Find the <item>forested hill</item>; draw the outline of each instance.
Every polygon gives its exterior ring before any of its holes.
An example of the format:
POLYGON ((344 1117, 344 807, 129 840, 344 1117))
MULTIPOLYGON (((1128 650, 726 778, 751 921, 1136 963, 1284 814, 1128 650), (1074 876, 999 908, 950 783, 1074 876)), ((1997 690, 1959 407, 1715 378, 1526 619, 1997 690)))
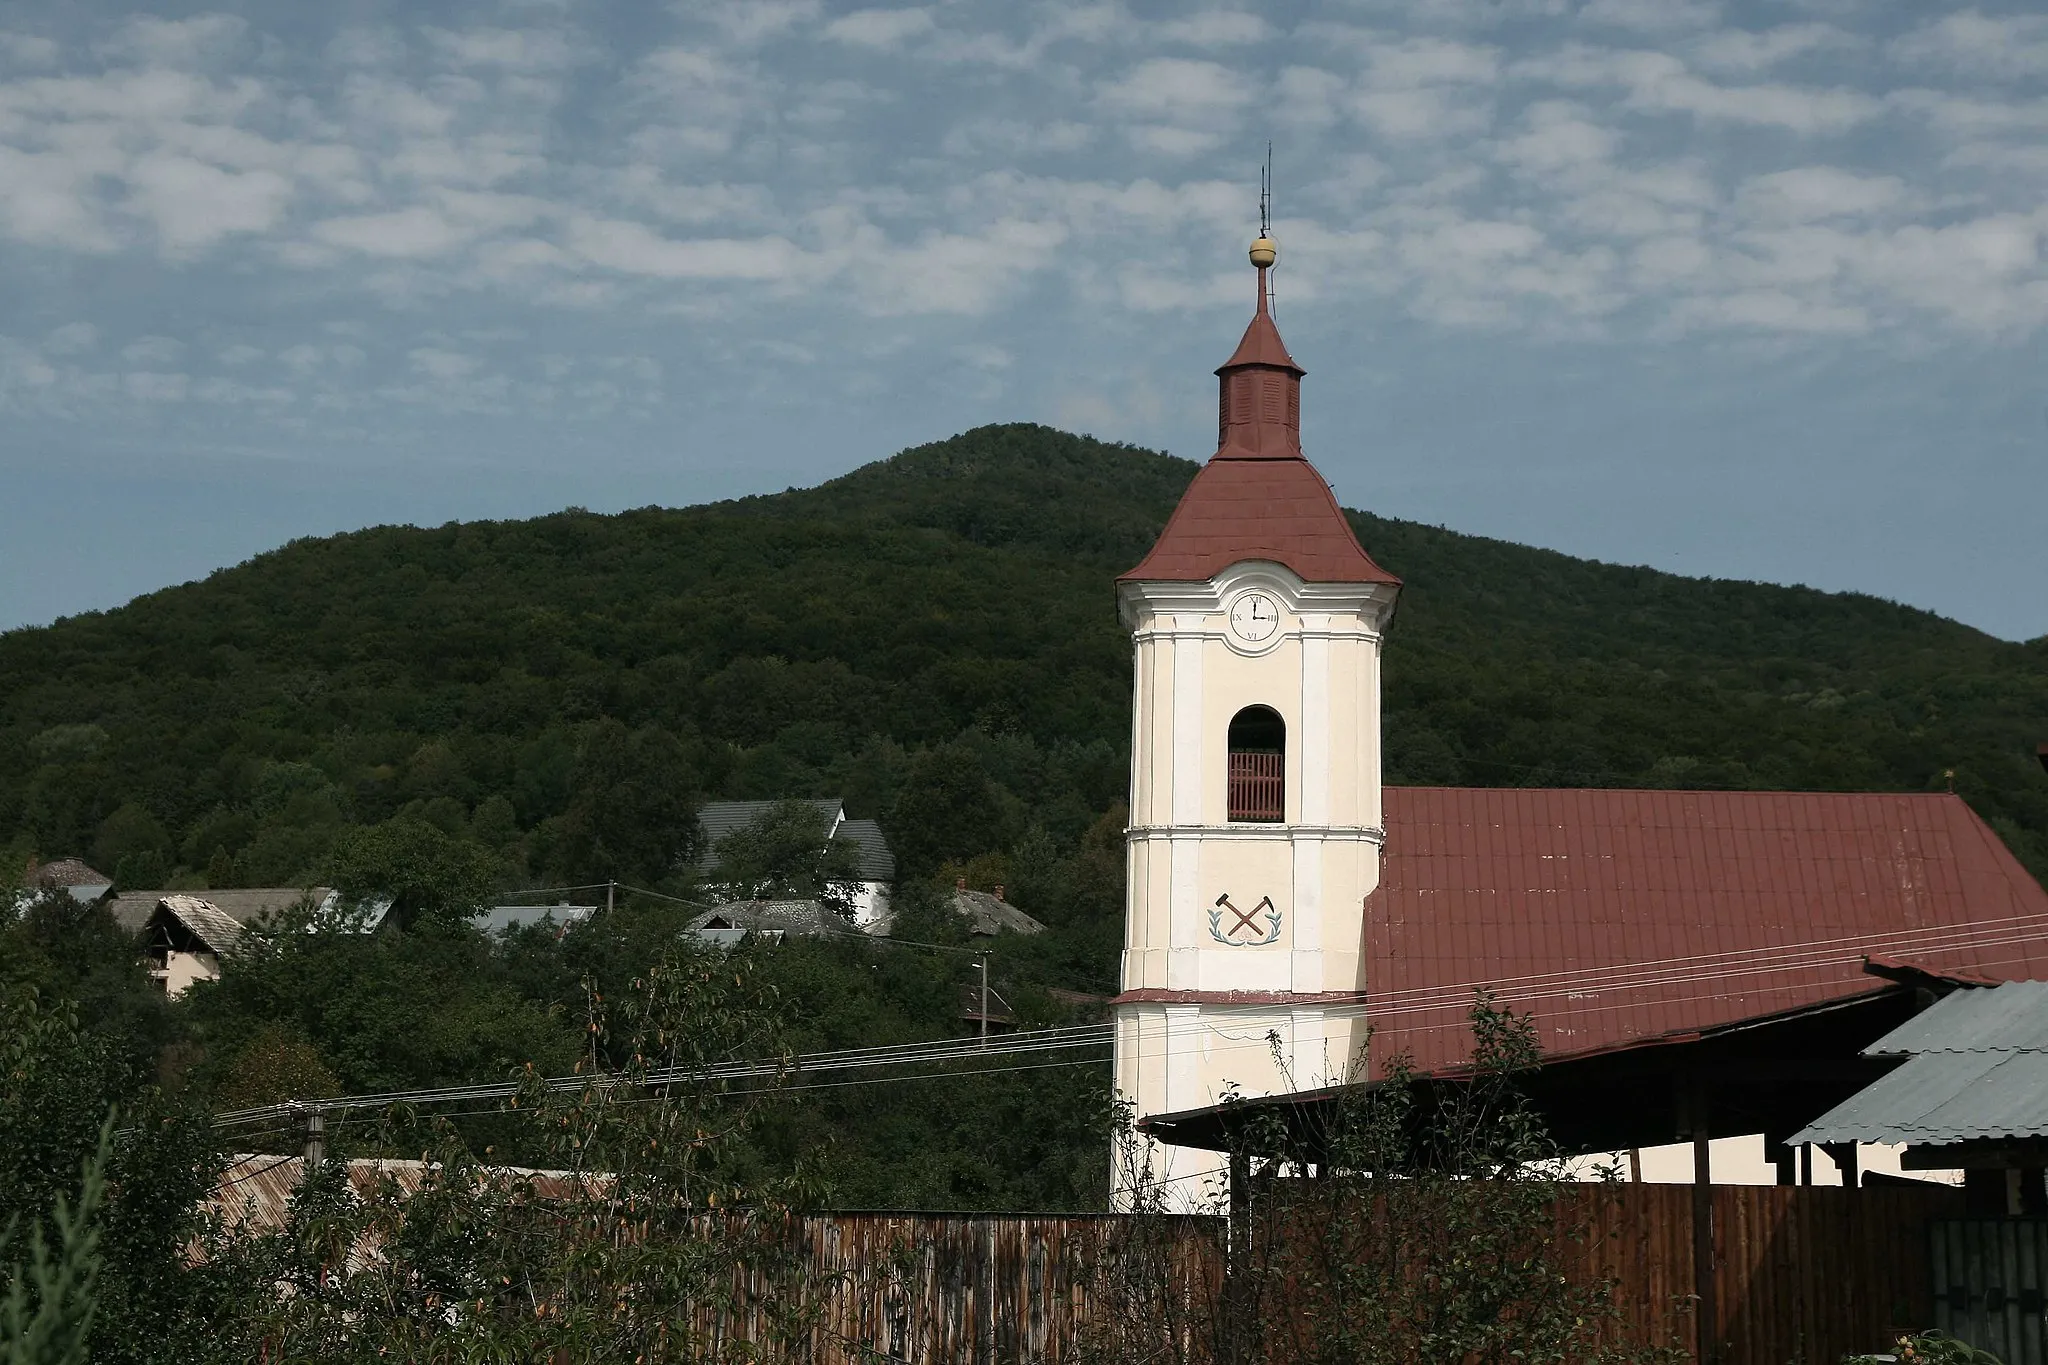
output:
MULTIPOLYGON (((1111 579, 1141 556, 1195 469, 1193 463, 1031 426, 998 426, 911 450, 813 489, 698 507, 421 528, 389 527, 291 544, 228 571, 103 612, 0 635, 0 835, 18 855, 82 854, 108 871, 197 885, 309 881, 342 829, 411 812, 497 853, 509 882, 656 877, 675 850, 642 824, 659 816, 653 787, 738 796, 845 794, 854 813, 881 816, 914 873, 951 860, 1072 850, 1124 792, 1129 646, 1116 624, 1111 579)), ((1392 782, 1929 789, 1953 780, 2038 873, 2048 869, 2048 784, 2033 751, 2048 735, 2048 639, 2013 645, 1921 611, 1860 597, 1615 567, 1353 512, 1362 542, 1407 583, 1387 647, 1388 779, 1392 782)))

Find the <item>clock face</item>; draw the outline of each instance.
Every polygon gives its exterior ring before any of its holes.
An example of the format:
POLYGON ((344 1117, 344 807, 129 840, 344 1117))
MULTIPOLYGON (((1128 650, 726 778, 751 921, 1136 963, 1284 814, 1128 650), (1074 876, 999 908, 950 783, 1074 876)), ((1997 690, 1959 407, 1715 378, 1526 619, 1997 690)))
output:
POLYGON ((1232 632, 1248 643, 1263 643, 1274 635, 1279 626, 1279 609, 1274 600, 1265 593, 1253 591, 1240 596, 1230 608, 1229 618, 1232 632))

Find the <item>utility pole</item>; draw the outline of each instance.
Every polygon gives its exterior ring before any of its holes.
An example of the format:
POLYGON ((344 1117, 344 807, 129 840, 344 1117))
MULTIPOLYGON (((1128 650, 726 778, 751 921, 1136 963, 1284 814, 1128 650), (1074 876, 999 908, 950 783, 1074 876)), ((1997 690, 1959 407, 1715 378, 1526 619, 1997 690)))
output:
POLYGON ((606 910, 608 915, 614 908, 615 889, 618 884, 614 881, 608 881, 607 888, 606 910))
POLYGON ((985 951, 978 958, 980 973, 979 1046, 985 1050, 987 1044, 989 996, 987 972, 988 964, 987 955, 985 951))
POLYGON ((309 1111, 306 1118, 304 1156, 305 1173, 309 1175, 324 1162, 324 1113, 315 1107, 309 1111))

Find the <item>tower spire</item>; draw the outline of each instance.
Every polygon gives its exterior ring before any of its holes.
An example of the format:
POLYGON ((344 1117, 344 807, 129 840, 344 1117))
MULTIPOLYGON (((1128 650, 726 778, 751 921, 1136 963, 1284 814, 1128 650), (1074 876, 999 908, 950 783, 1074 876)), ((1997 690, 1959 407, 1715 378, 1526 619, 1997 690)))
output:
POLYGON ((1300 381, 1305 371, 1294 362, 1279 334, 1270 312, 1268 272, 1277 261, 1278 246, 1264 228, 1247 253, 1257 273, 1256 312, 1232 357, 1219 369, 1219 448, 1216 459, 1302 459, 1299 441, 1300 381))

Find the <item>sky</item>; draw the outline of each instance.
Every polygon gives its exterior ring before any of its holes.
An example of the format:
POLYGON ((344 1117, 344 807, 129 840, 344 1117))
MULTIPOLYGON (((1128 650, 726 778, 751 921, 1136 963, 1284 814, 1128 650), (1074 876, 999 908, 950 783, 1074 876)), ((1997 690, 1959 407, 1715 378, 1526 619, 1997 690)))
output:
POLYGON ((1306 379, 1303 444, 1347 505, 1611 561, 1884 595, 2016 640, 2048 634, 2048 16, 2025 4, 1890 0, 1381 0, 1230 7, 970 1, 874 8, 796 0, 161 6, 142 12, 97 0, 0 2, 0 630, 110 606, 289 541, 361 526, 693 503, 805 484, 986 422, 1032 420, 1202 459, 1215 447, 1214 378, 1250 313, 1259 162, 1273 143, 1276 315, 1306 379))

